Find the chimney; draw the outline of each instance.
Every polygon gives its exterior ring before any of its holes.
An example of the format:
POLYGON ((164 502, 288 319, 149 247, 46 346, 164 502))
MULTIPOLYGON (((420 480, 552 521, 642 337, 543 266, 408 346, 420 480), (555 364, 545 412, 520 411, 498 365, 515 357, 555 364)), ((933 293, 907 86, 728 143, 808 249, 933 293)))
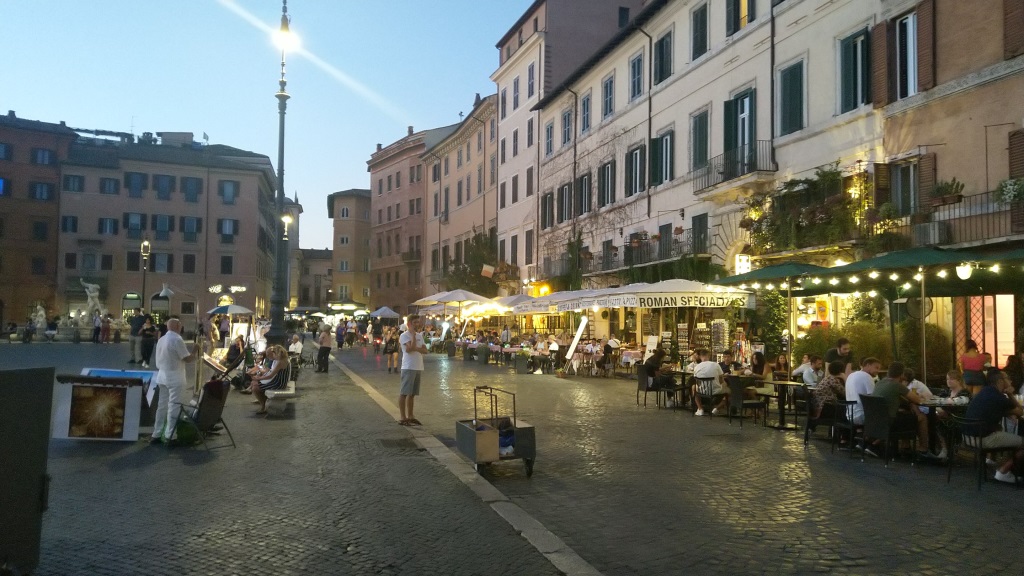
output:
POLYGON ((414 134, 414 129, 412 125, 408 126, 408 135, 411 136, 414 134))
POLYGON ((16 118, 16 115, 14 110, 9 110, 7 116, 12 119, 16 118))
POLYGON ((620 6, 618 10, 618 21, 620 30, 628 25, 630 18, 630 11, 629 7, 620 6))
POLYGON ((476 93, 474 103, 474 108, 478 106, 481 102, 481 98, 480 93, 476 93))
POLYGON ((376 148, 376 149, 379 153, 382 149, 382 145, 381 143, 377 143, 376 148))

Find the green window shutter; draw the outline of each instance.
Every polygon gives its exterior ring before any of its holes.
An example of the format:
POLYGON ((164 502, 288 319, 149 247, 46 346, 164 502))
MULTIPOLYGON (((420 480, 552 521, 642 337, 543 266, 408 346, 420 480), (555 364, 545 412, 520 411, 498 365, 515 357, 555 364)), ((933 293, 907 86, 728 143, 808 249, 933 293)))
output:
POLYGON ((739 0, 726 0, 726 35, 729 36, 733 35, 738 29, 738 8, 737 4, 739 0))
POLYGON ((738 140, 737 127, 738 123, 737 114, 738 109, 736 100, 729 100, 724 102, 724 151, 729 152, 736 149, 738 140))
POLYGON ((891 202, 891 188, 890 165, 882 163, 874 163, 874 201, 876 209, 886 203, 891 202))
POLYGON ((708 51, 708 6, 705 4, 693 12, 693 25, 692 30, 693 34, 692 45, 692 59, 696 59, 708 51))
POLYGON ((781 71, 781 90, 782 94, 781 111, 781 135, 790 134, 803 128, 803 63, 799 62, 781 71))
POLYGON ((703 112, 693 118, 693 146, 692 165, 693 169, 701 168, 707 165, 709 152, 708 147, 708 112, 703 112))
POLYGON ((868 103, 872 102, 872 90, 871 86, 872 78, 871 41, 870 31, 864 30, 864 41, 861 45, 862 72, 861 73, 861 102, 868 103))
POLYGON ((651 155, 650 159, 651 185, 654 186, 661 183, 661 158, 662 142, 660 137, 656 137, 651 140, 651 155))
POLYGON ((748 14, 747 21, 748 23, 753 22, 756 18, 755 7, 756 9, 756 0, 739 0, 747 2, 748 14))
MULTIPOLYGON (((670 180, 675 177, 674 168, 674 159, 675 155, 674 148, 674 131, 669 131, 662 137, 664 138, 663 142, 667 144, 668 159, 667 176, 670 180)), ((663 143, 662 152, 665 151, 666 146, 663 143)), ((658 156, 664 156, 663 153, 658 156)))
POLYGON ((749 141, 753 150, 756 150, 757 134, 757 122, 756 113, 757 109, 756 98, 756 89, 751 89, 748 91, 750 102, 750 122, 749 141))
POLYGON ((633 172, 633 164, 631 160, 631 155, 632 151, 627 151, 625 159, 625 167, 624 190, 624 198, 628 198, 630 195, 630 184, 632 180, 633 172))
POLYGON ((612 160, 611 165, 611 180, 609 183, 609 188, 610 198, 609 203, 613 203, 616 199, 616 195, 614 186, 616 181, 616 165, 614 160, 612 160))
POLYGON ((856 108, 859 94, 857 93, 856 62, 857 58, 855 40, 856 36, 843 39, 840 43, 841 67, 840 73, 841 79, 841 112, 846 112, 856 108))
POLYGON ((640 159, 639 164, 640 168, 639 181, 639 191, 643 192, 646 188, 646 146, 641 146, 639 151, 640 155, 640 159))

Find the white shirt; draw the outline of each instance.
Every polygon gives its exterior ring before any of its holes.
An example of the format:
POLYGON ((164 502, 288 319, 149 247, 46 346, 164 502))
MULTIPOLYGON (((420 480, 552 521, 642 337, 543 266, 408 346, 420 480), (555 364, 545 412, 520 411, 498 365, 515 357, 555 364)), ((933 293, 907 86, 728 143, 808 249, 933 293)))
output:
MULTIPOLYGON (((907 387, 912 390, 920 396, 922 400, 930 400, 934 396, 929 388, 922 382, 916 379, 907 384, 907 387)), ((922 413, 926 414, 929 412, 929 408, 924 406, 919 406, 918 408, 922 413)))
POLYGON ((303 345, 300 340, 299 342, 294 342, 290 345, 288 349, 289 353, 300 354, 303 349, 303 345))
POLYGON ((509 342, 511 338, 511 336, 509 330, 503 330, 501 333, 500 338, 503 343, 509 342))
POLYGON ((617 350, 620 346, 620 343, 616 338, 612 337, 607 342, 607 343, 613 350, 617 350))
POLYGON ((413 347, 425 347, 422 331, 415 334, 415 344, 413 344, 413 332, 410 330, 401 334, 399 338, 399 342, 402 353, 402 361, 401 370, 417 370, 421 371, 425 368, 421 352, 415 351, 408 351, 406 346, 413 347))
POLYGON ((813 370, 811 363, 803 363, 793 370, 791 374, 794 379, 800 377, 807 371, 813 370))
POLYGON ((173 331, 169 331, 158 339, 155 350, 155 365, 158 370, 155 380, 156 383, 168 386, 184 386, 187 382, 185 360, 190 354, 185 343, 179 334, 173 331))
POLYGON ((820 381, 823 376, 823 371, 817 371, 810 367, 802 372, 802 380, 805 384, 812 385, 816 385, 820 381))
POLYGON ((863 423, 864 413, 862 404, 859 398, 861 394, 868 395, 872 393, 874 388, 874 378, 869 374, 861 369, 852 373, 847 377, 845 385, 846 395, 847 401, 856 401, 856 405, 853 408, 853 418, 855 423, 863 423))
POLYGON ((716 380, 723 375, 720 365, 716 362, 709 360, 701 362, 694 367, 693 372, 694 378, 701 379, 715 378, 716 380))

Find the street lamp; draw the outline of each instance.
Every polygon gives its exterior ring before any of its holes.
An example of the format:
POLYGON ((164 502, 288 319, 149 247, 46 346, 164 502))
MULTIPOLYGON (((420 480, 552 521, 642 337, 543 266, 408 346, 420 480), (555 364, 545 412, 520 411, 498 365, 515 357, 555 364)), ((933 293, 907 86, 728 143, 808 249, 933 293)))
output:
MULTIPOLYGON (((277 177, 276 214, 280 216, 284 215, 285 198, 284 191, 285 116, 289 95, 286 90, 285 66, 287 52, 297 47, 297 38, 290 32, 290 18, 287 12, 287 0, 283 0, 280 29, 274 34, 275 43, 281 51, 281 74, 279 82, 279 90, 275 95, 278 101, 279 121, 279 131, 277 177)), ((288 263, 286 232, 280 230, 275 237, 275 272, 270 304, 270 315, 271 325, 266 337, 268 344, 285 344, 286 334, 284 327, 284 309, 287 287, 288 263)))
POLYGON ((148 267, 148 260, 151 253, 151 245, 147 236, 147 238, 143 240, 140 247, 140 251, 142 259, 142 269, 143 273, 142 282, 142 293, 141 297, 142 303, 142 308, 145 312, 147 308, 146 285, 146 275, 148 267))

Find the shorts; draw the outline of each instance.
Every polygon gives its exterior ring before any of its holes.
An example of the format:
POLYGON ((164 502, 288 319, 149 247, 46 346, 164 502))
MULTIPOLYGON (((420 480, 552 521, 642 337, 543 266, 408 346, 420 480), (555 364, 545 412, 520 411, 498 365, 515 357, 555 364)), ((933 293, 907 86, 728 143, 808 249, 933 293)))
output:
POLYGON ((420 394, 421 370, 416 370, 402 369, 400 379, 401 382, 400 395, 407 396, 416 396, 420 394))

